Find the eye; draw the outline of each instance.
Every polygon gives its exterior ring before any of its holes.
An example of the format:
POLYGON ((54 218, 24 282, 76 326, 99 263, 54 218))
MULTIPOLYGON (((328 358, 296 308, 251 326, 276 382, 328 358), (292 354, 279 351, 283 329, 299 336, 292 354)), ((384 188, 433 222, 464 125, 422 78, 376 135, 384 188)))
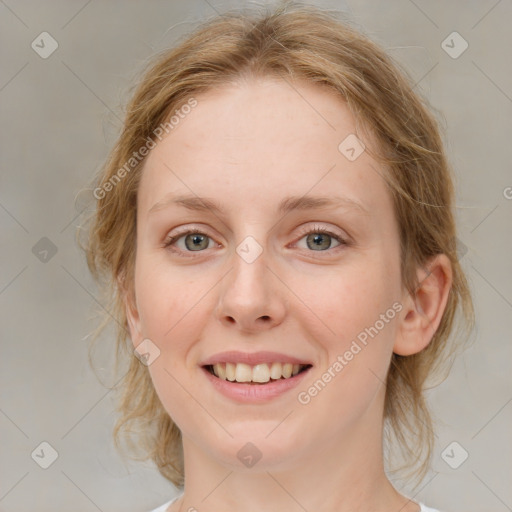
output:
POLYGON ((214 242, 209 236, 198 229, 188 229, 188 230, 174 235, 167 238, 164 243, 164 247, 171 249, 174 252, 180 252, 184 253, 189 252, 200 252, 204 249, 212 248, 210 242, 214 242), (182 238, 184 246, 180 246, 179 242, 182 238), (178 250, 170 247, 175 246, 178 246, 178 250))
MULTIPOLYGON (((184 256, 194 256, 186 253, 200 252, 218 245, 209 235, 194 227, 168 237, 163 244, 164 248, 169 248, 172 252, 179 253, 184 256)), ((349 245, 349 242, 340 235, 320 226, 316 225, 302 231, 302 236, 295 244, 299 246, 299 242, 305 238, 306 247, 302 247, 310 250, 314 252, 324 252, 343 246, 349 245), (333 241, 337 243, 333 248, 333 241)))
POLYGON ((302 232, 303 237, 299 241, 305 238, 306 248, 316 252, 324 252, 333 248, 332 245, 333 239, 338 244, 333 247, 336 248, 342 245, 348 245, 348 242, 338 234, 319 226, 313 226, 302 232))

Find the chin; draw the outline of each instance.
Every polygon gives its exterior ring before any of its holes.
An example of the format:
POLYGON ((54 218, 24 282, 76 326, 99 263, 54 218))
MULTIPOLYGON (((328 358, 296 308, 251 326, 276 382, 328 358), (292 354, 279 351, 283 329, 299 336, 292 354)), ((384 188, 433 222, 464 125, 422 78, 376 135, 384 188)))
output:
MULTIPOLYGON (((246 430, 242 435, 231 437, 223 447, 217 445, 214 450, 214 456, 233 471, 252 473, 269 472, 295 468, 297 464, 297 459, 301 457, 302 452, 298 452, 297 447, 303 445, 305 440, 298 439, 283 432, 268 433, 273 429, 268 429, 266 424, 261 430, 251 429, 252 435, 246 430)), ((276 426, 275 421, 273 428, 276 426)))

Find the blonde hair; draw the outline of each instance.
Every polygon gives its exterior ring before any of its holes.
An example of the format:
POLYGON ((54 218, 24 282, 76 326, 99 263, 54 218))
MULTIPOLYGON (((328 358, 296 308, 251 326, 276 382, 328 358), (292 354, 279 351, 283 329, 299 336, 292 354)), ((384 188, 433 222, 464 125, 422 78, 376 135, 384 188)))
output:
POLYGON ((384 416, 388 443, 395 441, 413 473, 423 476, 428 468, 433 442, 432 422, 424 395, 427 377, 448 367, 455 349, 465 340, 465 335, 449 341, 458 307, 462 310, 468 334, 474 325, 474 313, 469 287, 458 260, 453 206, 454 192, 451 173, 442 144, 437 123, 426 100, 416 93, 410 77, 376 44, 346 22, 314 7, 289 2, 265 14, 230 12, 207 21, 175 48, 161 52, 150 63, 128 104, 122 131, 103 168, 93 181, 99 196, 96 210, 87 223, 87 242, 81 245, 86 252, 88 267, 105 292, 107 315, 95 333, 94 341, 112 318, 117 322, 116 367, 122 362, 128 366, 118 386, 122 393, 118 409, 120 415, 113 431, 117 448, 124 433, 134 455, 138 448, 143 454, 138 460, 152 459, 163 476, 179 487, 184 483, 183 455, 180 430, 163 408, 146 367, 134 356, 122 299, 125 293, 132 297, 135 256, 137 191, 145 158, 126 171, 126 163, 153 135, 175 110, 203 92, 248 77, 279 77, 292 80, 305 80, 331 90, 345 100, 360 128, 377 140, 378 150, 367 149, 372 156, 386 168, 383 177, 388 184, 400 230, 402 283, 412 295, 419 284, 416 274, 417 266, 425 266, 429 257, 442 253, 447 255, 452 265, 453 283, 440 325, 427 348, 412 356, 393 355, 387 378, 384 416), (136 435, 136 444, 130 441, 132 433, 136 435))

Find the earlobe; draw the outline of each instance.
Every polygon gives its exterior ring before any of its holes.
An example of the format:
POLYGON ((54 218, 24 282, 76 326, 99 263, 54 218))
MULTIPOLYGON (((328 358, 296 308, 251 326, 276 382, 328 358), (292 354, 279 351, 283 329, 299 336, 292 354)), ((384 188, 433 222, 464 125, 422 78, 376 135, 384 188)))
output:
POLYGON ((405 356, 417 353, 424 349, 431 341, 443 317, 452 283, 452 270, 449 258, 443 254, 437 254, 426 265, 428 273, 422 268, 417 270, 419 283, 413 296, 408 293, 403 302, 404 306, 402 316, 397 327, 397 335, 393 350, 396 354, 405 356))
POLYGON ((136 305, 135 297, 135 293, 131 291, 127 290, 124 287, 120 288, 124 305, 126 317, 129 329, 132 342, 135 348, 142 340, 140 324, 140 319, 138 311, 136 305))
POLYGON ((125 310, 131 339, 134 346, 135 347, 141 342, 142 338, 140 331, 140 323, 138 313, 134 307, 130 303, 125 303, 125 310))

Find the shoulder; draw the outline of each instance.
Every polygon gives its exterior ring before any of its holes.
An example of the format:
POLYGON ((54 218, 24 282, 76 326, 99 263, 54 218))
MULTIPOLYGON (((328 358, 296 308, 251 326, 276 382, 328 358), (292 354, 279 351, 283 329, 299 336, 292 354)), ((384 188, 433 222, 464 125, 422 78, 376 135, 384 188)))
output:
POLYGON ((168 508, 170 504, 174 503, 180 496, 178 496, 169 501, 150 511, 151 512, 167 512, 167 508, 168 508))
MULTIPOLYGON (((171 500, 152 510, 149 512, 167 512, 167 507, 168 509, 169 505, 176 501, 180 496, 177 496, 171 500)), ((426 506, 421 503, 419 503, 420 507, 420 512, 441 512, 436 509, 431 508, 426 506)))
POLYGON ((151 512, 166 512, 169 505, 175 500, 172 500, 150 511, 151 512))
POLYGON ((421 503, 419 503, 420 507, 420 512, 441 512, 436 509, 431 508, 426 506, 421 503))

